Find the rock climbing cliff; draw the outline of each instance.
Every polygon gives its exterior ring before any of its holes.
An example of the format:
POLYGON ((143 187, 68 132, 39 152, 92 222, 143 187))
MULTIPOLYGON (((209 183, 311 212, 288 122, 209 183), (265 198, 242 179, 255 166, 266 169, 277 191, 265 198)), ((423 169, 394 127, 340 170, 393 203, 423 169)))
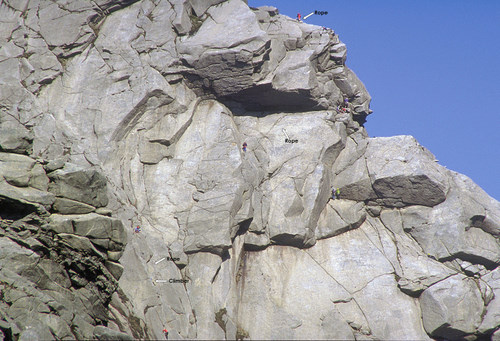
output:
POLYGON ((370 94, 346 64, 346 47, 332 29, 310 25, 282 15, 273 7, 250 8, 243 0, 153 0, 131 1, 89 0, 6 0, 0 6, 0 339, 162 339, 167 328, 171 339, 455 339, 500 338, 500 205, 469 179, 440 165, 431 153, 410 136, 370 138, 363 125, 370 113, 370 94))

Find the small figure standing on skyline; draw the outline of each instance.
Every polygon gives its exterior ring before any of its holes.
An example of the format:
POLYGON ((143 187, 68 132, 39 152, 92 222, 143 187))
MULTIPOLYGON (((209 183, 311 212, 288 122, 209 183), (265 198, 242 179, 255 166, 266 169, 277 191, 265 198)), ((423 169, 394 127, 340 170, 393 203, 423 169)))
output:
POLYGON ((300 23, 301 19, 301 15, 299 12, 297 15, 297 19, 300 23))

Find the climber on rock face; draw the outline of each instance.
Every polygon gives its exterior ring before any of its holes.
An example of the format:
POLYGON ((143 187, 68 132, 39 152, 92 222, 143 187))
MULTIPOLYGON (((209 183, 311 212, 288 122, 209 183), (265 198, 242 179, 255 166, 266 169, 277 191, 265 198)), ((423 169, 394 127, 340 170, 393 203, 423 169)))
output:
POLYGON ((137 233, 141 232, 141 228, 138 226, 137 225, 134 229, 134 232, 137 233))
POLYGON ((349 111, 349 102, 348 98, 345 98, 343 103, 338 107, 339 110, 344 113, 348 113, 349 111))
POLYGON ((349 106, 349 100, 350 99, 346 98, 345 97, 344 102, 343 104, 345 108, 348 108, 349 106))
POLYGON ((340 192, 339 188, 337 188, 335 189, 332 185, 332 198, 333 200, 338 199, 340 199, 340 192))
POLYGON ((247 149, 247 144, 248 143, 244 142, 242 148, 242 149, 245 153, 247 149))
POLYGON ((168 340, 168 331, 165 327, 163 330, 163 334, 164 333, 166 339, 168 340))

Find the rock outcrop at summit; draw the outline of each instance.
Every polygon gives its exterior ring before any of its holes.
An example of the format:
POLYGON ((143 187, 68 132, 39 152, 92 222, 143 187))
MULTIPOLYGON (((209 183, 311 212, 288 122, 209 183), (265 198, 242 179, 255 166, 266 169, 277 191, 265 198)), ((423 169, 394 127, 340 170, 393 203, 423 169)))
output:
POLYGON ((164 327, 174 339, 474 339, 500 337, 500 204, 466 177, 440 166, 434 156, 411 136, 369 138, 363 124, 370 113, 370 96, 361 82, 346 65, 346 48, 334 31, 288 18, 272 7, 250 8, 243 0, 41 1, 19 0, 0 3, 0 335, 5 339, 162 339, 164 327))

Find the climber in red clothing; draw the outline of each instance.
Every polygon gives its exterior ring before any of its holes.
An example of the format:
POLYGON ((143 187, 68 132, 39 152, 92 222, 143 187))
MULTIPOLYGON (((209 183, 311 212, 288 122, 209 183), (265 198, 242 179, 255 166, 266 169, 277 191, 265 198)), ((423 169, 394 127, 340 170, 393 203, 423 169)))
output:
POLYGON ((345 98, 343 103, 337 107, 337 111, 340 113, 349 113, 349 102, 348 98, 345 98))
POLYGON ((163 329, 163 332, 167 340, 168 340, 168 331, 165 327, 165 329, 163 329))
POLYGON ((300 23, 301 19, 301 15, 299 12, 297 15, 297 19, 300 23))

